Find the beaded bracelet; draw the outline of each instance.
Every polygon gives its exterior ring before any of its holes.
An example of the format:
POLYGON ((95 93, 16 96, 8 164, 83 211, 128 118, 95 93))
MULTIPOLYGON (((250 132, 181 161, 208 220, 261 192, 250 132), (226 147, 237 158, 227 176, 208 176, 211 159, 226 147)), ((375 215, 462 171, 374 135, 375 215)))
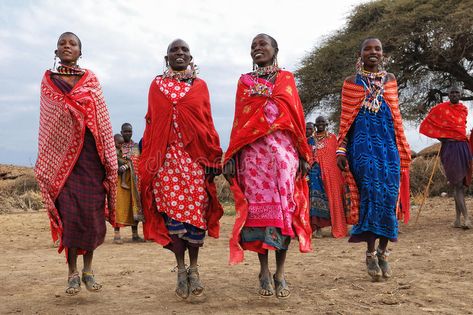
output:
POLYGON ((346 148, 342 147, 338 147, 338 149, 336 151, 336 155, 341 155, 346 156, 346 150, 347 152, 346 148))

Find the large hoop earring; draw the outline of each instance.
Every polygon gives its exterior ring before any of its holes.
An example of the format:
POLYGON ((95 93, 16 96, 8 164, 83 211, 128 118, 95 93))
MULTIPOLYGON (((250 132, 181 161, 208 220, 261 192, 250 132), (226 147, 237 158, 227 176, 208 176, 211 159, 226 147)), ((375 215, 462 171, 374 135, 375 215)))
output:
POLYGON ((53 72, 55 70, 56 70, 57 56, 56 54, 54 57, 53 69, 52 67, 53 72))
POLYGON ((189 64, 190 69, 192 73, 192 76, 195 77, 196 77, 196 76, 198 73, 198 66, 193 63, 195 62, 191 61, 189 64))
POLYGON ((169 63, 167 59, 166 58, 165 56, 164 58, 164 66, 163 73, 167 72, 168 70, 169 72, 169 63))

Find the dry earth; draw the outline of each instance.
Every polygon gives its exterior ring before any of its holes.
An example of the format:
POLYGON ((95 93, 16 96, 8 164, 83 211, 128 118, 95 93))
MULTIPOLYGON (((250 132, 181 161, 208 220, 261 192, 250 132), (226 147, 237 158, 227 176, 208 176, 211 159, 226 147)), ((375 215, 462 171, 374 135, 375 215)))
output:
MULTIPOLYGON (((201 277, 206 287, 205 298, 180 301, 173 293, 176 275, 170 271, 174 265, 172 254, 154 243, 135 244, 128 242, 118 246, 111 242, 112 230, 109 226, 106 242, 96 250, 95 269, 98 280, 104 284, 104 291, 98 294, 89 293, 84 289, 77 297, 66 297, 64 291, 67 273, 64 255, 58 255, 51 243, 47 216, 44 211, 0 215, 0 314, 114 314, 279 314, 283 313, 310 314, 473 314, 473 230, 451 229, 454 204, 452 198, 432 198, 427 203, 417 226, 414 222, 402 227, 399 243, 392 246, 391 262, 396 275, 387 282, 371 283, 364 270, 364 246, 347 244, 347 239, 338 240, 327 237, 314 243, 314 253, 299 254, 294 241, 288 256, 286 274, 292 293, 291 299, 262 298, 257 295, 258 262, 255 254, 247 253, 245 263, 235 266, 228 266, 228 237, 234 218, 226 215, 222 221, 222 236, 219 240, 209 239, 201 252, 200 266, 201 277)), ((124 236, 129 240, 131 236, 129 229, 124 229, 124 236)), ((468 208, 473 210, 473 199, 467 199, 468 208)))

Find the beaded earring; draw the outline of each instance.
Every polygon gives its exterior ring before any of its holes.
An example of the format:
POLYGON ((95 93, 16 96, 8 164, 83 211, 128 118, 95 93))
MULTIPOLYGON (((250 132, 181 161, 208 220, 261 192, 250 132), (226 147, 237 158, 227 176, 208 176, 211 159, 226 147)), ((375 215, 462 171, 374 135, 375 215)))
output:
POLYGON ((164 59, 164 64, 163 73, 168 71, 169 69, 169 63, 167 59, 166 58, 165 56, 164 59))
POLYGON ((197 77, 196 76, 198 73, 198 66, 194 64, 194 63, 192 60, 189 64, 190 69, 193 76, 193 77, 197 77))
POLYGON ((253 62, 252 66, 253 72, 257 71, 258 67, 258 65, 257 64, 253 62))
POLYGON ((273 63, 271 64, 275 67, 278 67, 277 55, 274 55, 273 59, 273 63))
POLYGON ((356 62, 356 66, 355 64, 356 71, 357 73, 361 73, 363 70, 364 64, 361 57, 362 56, 358 57, 357 61, 356 62))

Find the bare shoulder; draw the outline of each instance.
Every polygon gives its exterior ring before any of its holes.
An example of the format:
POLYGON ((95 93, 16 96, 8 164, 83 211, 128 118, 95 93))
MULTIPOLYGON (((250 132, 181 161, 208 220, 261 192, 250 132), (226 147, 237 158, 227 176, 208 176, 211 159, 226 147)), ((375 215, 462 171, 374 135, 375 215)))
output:
POLYGON ((387 78, 386 82, 396 81, 396 78, 394 74, 392 73, 387 73, 387 78))
POLYGON ((355 83, 356 76, 354 75, 352 75, 345 78, 345 80, 346 82, 355 83))

